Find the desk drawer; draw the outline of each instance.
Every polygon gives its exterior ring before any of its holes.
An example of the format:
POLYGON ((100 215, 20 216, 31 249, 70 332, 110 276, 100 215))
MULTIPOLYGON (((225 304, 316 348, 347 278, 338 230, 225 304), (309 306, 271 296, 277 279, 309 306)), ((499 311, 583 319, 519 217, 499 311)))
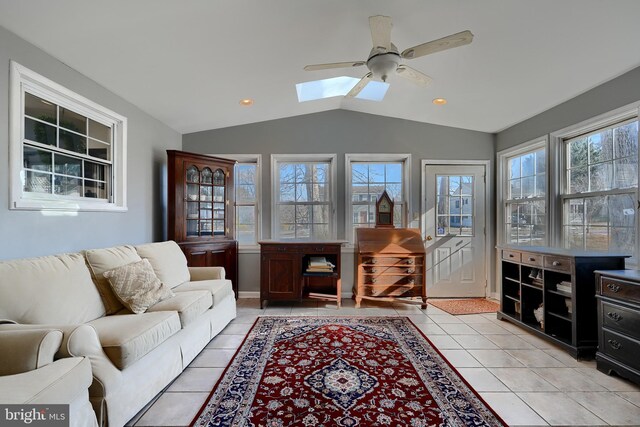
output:
POLYGON ((262 244, 261 247, 261 252, 278 253, 296 253, 300 251, 300 248, 297 246, 286 244, 281 245, 275 244, 266 245, 262 244))
POLYGON ((502 259, 518 263, 521 261, 521 254, 522 253, 513 251, 503 250, 502 253, 502 259))
POLYGON ((543 266, 543 256, 539 254, 523 252, 521 254, 521 262, 528 265, 532 266, 541 267, 543 266))
POLYGON ((610 330, 623 333, 633 338, 640 339, 640 313, 636 311, 600 300, 601 308, 602 322, 603 326, 610 330))
POLYGON ((422 270, 422 266, 394 266, 372 265, 366 265, 362 267, 364 274, 372 274, 376 275, 385 274, 420 274, 422 270))
POLYGON ((544 256, 544 265, 545 269, 548 269, 565 272, 571 272, 571 258, 562 257, 556 256, 550 256, 546 255, 548 256, 544 256))
POLYGON ((612 298, 624 301, 640 303, 640 285, 620 280, 607 277, 601 277, 600 288, 600 294, 612 298))
POLYGON ((399 266, 403 265, 412 266, 418 266, 423 264, 423 257, 418 257, 408 256, 404 257, 400 256, 395 257, 393 256, 362 256, 362 264, 370 265, 385 266, 399 266))
POLYGON ((364 287, 364 296, 381 297, 416 297, 422 295, 422 286, 398 285, 393 285, 391 286, 368 286, 364 287))
POLYGON ((637 366, 638 360, 638 354, 640 354, 640 341, 635 340, 625 336, 605 329, 603 330, 604 342, 600 344, 605 348, 599 348, 599 351, 605 353, 618 361, 631 366, 637 366))
POLYGON ((363 283, 366 285, 409 285, 413 286, 416 285, 421 286, 423 282, 423 275, 363 275, 363 283))

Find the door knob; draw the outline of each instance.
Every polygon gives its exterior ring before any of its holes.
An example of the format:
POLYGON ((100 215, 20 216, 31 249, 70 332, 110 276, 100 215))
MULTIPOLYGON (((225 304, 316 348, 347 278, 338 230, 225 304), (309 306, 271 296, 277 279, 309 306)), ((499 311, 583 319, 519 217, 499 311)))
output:
POLYGON ((434 239, 431 237, 433 236, 429 235, 426 237, 426 241, 430 241, 434 239))

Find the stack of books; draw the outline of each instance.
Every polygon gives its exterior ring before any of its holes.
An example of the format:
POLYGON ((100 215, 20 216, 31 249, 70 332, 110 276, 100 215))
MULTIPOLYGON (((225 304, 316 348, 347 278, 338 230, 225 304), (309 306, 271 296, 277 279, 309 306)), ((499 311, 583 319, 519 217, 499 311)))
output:
POLYGON ((335 265, 328 261, 327 261, 325 257, 310 257, 309 259, 308 266, 306 270, 307 273, 333 273, 335 265))
POLYGON ((556 285, 556 289, 561 292, 565 292, 566 293, 571 294, 572 290, 572 285, 570 281, 562 281, 556 285))

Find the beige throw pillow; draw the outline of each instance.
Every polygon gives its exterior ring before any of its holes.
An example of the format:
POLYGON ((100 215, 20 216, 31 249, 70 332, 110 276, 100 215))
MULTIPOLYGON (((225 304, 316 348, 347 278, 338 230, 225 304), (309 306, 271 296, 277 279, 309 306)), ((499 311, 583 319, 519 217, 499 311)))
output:
POLYGON ((131 263, 103 273, 104 277, 108 279, 113 290, 118 299, 131 311, 137 314, 145 312, 149 307, 162 300, 175 296, 170 288, 163 284, 156 275, 150 263, 146 258, 140 261, 131 263))

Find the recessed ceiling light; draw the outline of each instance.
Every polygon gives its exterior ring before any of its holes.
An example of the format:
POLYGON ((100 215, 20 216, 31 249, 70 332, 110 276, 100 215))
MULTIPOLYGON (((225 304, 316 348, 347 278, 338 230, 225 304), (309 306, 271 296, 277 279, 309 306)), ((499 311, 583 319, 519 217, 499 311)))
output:
POLYGON ((239 101, 240 105, 245 106, 252 106, 254 103, 253 99, 245 98, 247 99, 243 99, 239 101))
POLYGON ((436 105, 445 105, 447 102, 447 100, 443 98, 436 98, 431 102, 436 105))

